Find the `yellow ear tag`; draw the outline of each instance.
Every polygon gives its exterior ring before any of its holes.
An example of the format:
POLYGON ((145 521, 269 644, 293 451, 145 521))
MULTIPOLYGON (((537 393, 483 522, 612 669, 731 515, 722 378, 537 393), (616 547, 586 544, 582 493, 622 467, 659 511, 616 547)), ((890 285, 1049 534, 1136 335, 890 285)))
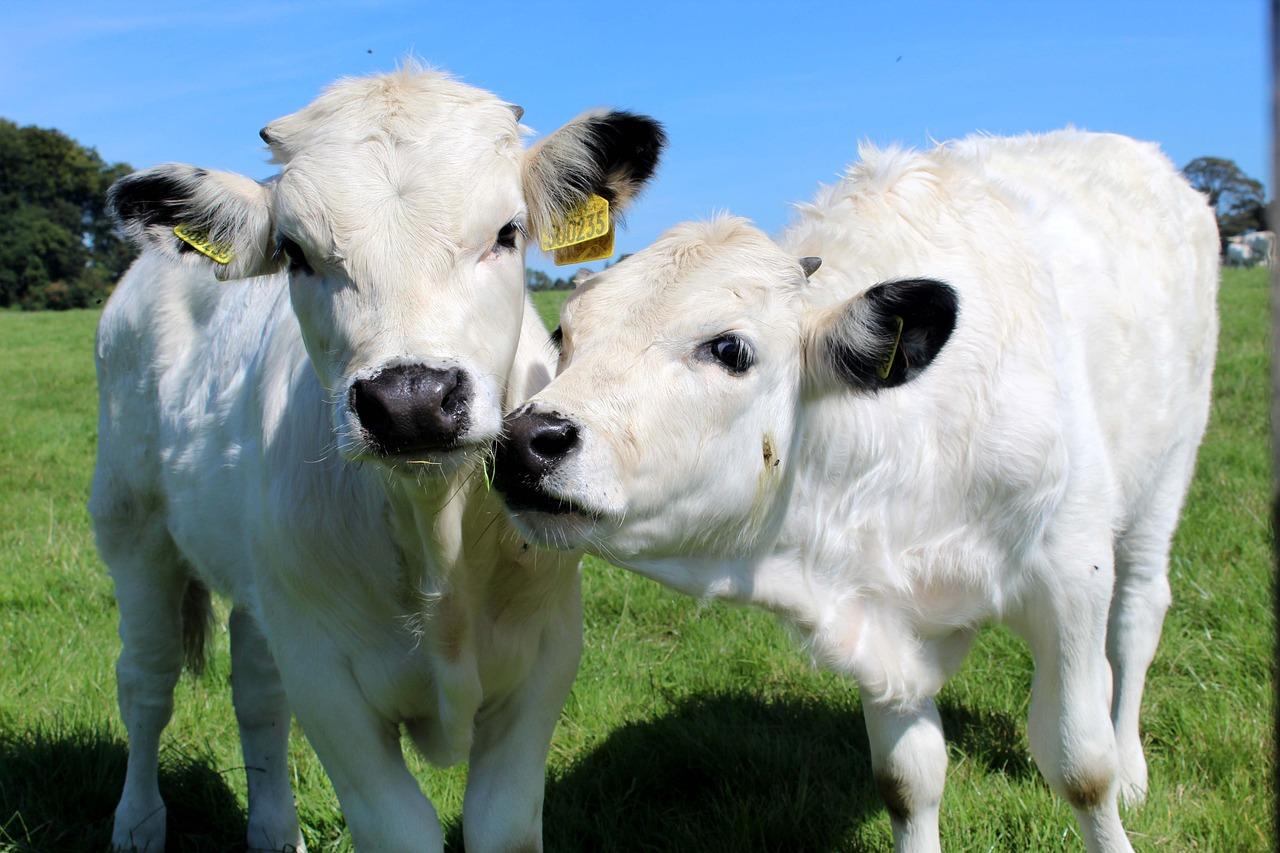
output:
POLYGON ((553 252, 553 260, 559 266, 608 258, 613 254, 615 233, 609 212, 609 202, 601 196, 591 195, 579 206, 566 214, 563 220, 552 224, 548 232, 540 235, 540 246, 543 251, 553 252))
POLYGON ((182 241, 201 254, 221 265, 228 265, 233 257, 230 247, 213 244, 205 234, 189 229, 185 224, 178 224, 173 229, 174 234, 182 241))
POLYGON ((878 368, 877 373, 878 377, 883 380, 887 379, 891 371, 899 349, 904 325, 903 317, 895 315, 893 320, 896 320, 897 328, 895 339, 889 355, 884 363, 878 368))
POLYGON ((558 266, 563 266, 610 258, 615 252, 615 232, 611 226, 604 235, 578 244, 555 250, 553 254, 553 261, 558 266))

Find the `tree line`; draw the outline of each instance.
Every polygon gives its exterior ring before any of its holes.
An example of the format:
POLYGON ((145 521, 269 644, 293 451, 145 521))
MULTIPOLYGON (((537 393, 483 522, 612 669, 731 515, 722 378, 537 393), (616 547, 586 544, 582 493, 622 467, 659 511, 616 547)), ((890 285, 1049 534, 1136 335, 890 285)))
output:
POLYGON ((1199 157, 1187 164, 1181 171, 1194 187, 1205 195, 1217 218, 1221 244, 1224 249, 1228 239, 1250 231, 1269 230, 1268 210, 1263 183, 1245 174, 1232 160, 1215 157, 1199 157))
POLYGON ((19 306, 26 309, 87 307, 102 301, 135 256, 134 248, 119 235, 105 209, 105 194, 112 182, 132 170, 124 163, 107 163, 95 152, 56 130, 19 125, 0 118, 0 307, 19 306))
POLYGON ((559 290, 568 290, 574 287, 572 278, 552 278, 545 272, 530 268, 526 269, 525 278, 527 288, 532 291, 559 290))
MULTIPOLYGON (((0 308, 63 309, 100 305, 135 257, 135 249, 121 236, 106 212, 105 197, 111 183, 132 170, 126 163, 106 163, 96 151, 55 130, 0 121, 0 308)), ((1185 166, 1182 173, 1205 195, 1216 214, 1223 243, 1231 236, 1269 227, 1263 183, 1245 174, 1231 159, 1201 156, 1185 166)), ((569 278, 553 277, 539 270, 526 270, 526 286, 534 291, 571 289, 576 279, 590 272, 582 268, 569 278)))

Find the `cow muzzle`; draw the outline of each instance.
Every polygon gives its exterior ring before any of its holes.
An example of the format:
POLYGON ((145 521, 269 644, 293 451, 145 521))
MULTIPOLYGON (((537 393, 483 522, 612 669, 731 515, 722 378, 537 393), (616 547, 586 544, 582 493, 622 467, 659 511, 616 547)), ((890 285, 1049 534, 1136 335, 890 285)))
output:
POLYGON ((557 413, 538 411, 527 407, 510 414, 504 422, 504 433, 496 448, 494 485, 503 494, 508 506, 515 510, 527 509, 554 514, 574 512, 590 514, 572 502, 556 496, 548 490, 547 481, 563 463, 577 452, 581 444, 579 428, 573 421, 557 413))
POLYGON ((419 363, 406 363, 386 367, 369 377, 356 380, 350 387, 348 405, 376 450, 384 456, 409 456, 455 450, 469 425, 469 408, 473 394, 468 376, 459 366, 434 367, 419 363))

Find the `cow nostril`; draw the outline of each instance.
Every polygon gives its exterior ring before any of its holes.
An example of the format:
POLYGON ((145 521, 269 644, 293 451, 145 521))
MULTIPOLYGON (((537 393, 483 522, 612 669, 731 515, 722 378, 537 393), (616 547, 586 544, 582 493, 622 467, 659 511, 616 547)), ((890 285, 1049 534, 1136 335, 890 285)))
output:
POLYGON ((451 374, 452 384, 442 397, 440 407, 443 412, 451 416, 456 416, 462 413, 466 407, 467 390, 464 383, 461 379, 460 373, 455 370, 451 374))
POLYGON ((355 411, 362 424, 369 428, 378 428, 387 417, 386 407, 378 394, 374 385, 366 380, 360 380, 352 384, 349 394, 348 402, 350 407, 355 411))
POLYGON ((576 446, 578 439, 578 430, 572 423, 566 422, 546 423, 530 437, 529 442, 530 449, 538 456, 544 459, 556 459, 562 457, 576 446))

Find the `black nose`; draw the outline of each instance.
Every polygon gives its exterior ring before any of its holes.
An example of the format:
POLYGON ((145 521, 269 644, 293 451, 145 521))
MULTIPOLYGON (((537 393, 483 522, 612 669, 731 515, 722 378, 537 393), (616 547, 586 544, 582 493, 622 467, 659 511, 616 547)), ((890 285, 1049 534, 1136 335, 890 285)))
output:
POLYGON ((361 424, 384 454, 400 454, 453 448, 468 425, 467 409, 469 390, 466 374, 458 368, 435 368, 419 364, 405 364, 387 368, 368 379, 357 380, 351 387, 349 401, 361 424))
POLYGON ((526 409, 508 415, 504 425, 504 435, 496 450, 495 469, 495 486, 507 496, 509 502, 524 504, 537 504, 541 496, 540 481, 579 446, 579 434, 577 426, 571 421, 555 413, 535 411, 526 409))

